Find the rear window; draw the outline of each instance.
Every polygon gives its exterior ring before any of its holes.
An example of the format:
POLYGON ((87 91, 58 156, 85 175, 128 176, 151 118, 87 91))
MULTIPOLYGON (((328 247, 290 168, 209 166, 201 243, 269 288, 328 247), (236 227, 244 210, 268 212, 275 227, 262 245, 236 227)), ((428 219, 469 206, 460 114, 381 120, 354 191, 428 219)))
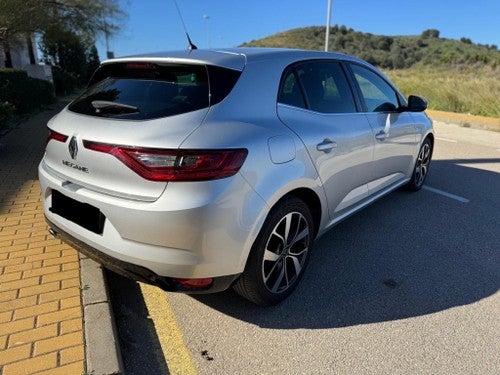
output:
POLYGON ((144 120, 171 116, 198 110, 215 103, 210 101, 210 86, 218 86, 218 80, 223 79, 223 98, 219 89, 216 96, 219 102, 227 95, 234 85, 240 73, 228 69, 208 67, 201 65, 171 64, 160 64, 137 62, 103 65, 97 70, 84 94, 70 104, 69 110, 77 113, 94 116, 121 119, 144 120), (215 71, 213 82, 209 82, 209 71, 215 71), (226 86, 229 77, 230 87, 226 86))

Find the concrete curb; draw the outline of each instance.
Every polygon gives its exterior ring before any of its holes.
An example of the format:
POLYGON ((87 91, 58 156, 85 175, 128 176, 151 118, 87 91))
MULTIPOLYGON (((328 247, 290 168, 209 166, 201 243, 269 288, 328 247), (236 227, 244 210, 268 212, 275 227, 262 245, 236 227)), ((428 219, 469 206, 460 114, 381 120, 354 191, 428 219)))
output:
POLYGON ((84 324, 86 355, 86 361, 87 373, 98 375, 124 374, 124 369, 117 332, 104 273, 101 265, 81 254, 80 255, 80 273, 82 289, 83 316, 84 324))
POLYGON ((450 124, 455 124, 462 127, 467 128, 472 128, 493 131, 500 132, 500 118, 489 117, 458 113, 449 112, 433 110, 426 110, 426 112, 433 120, 442 122, 450 124))

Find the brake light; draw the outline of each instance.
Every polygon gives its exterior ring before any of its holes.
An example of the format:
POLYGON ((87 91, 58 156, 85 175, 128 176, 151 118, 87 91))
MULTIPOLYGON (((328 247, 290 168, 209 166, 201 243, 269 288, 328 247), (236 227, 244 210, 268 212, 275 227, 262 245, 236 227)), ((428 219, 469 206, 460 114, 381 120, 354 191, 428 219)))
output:
POLYGON ((244 149, 212 150, 177 150, 133 147, 116 145, 89 141, 83 141, 84 147, 91 150, 110 154, 114 156, 136 173, 147 180, 156 181, 198 181, 219 179, 232 176, 238 172, 247 156, 248 151, 244 149))
POLYGON ((46 146, 50 140, 55 140, 60 142, 65 143, 68 138, 68 136, 62 134, 54 131, 55 130, 49 129, 49 134, 46 140, 46 146))
POLYGON ((156 67, 156 65, 155 64, 147 63, 128 63, 125 65, 126 69, 155 69, 156 67))

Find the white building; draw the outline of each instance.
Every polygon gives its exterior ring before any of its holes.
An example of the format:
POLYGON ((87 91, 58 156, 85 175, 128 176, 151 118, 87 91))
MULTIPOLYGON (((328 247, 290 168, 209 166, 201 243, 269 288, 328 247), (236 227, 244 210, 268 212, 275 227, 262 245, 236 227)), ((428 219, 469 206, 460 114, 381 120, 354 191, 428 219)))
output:
MULTIPOLYGON (((10 52, 13 68, 18 69, 26 70, 29 76, 35 78, 47 80, 53 82, 51 66, 45 65, 41 65, 38 57, 35 37, 32 35, 30 39, 31 47, 33 54, 30 59, 30 53, 26 39, 21 40, 17 43, 13 43, 10 47, 10 52)), ((5 54, 1 45, 0 46, 0 68, 5 68, 5 54)))

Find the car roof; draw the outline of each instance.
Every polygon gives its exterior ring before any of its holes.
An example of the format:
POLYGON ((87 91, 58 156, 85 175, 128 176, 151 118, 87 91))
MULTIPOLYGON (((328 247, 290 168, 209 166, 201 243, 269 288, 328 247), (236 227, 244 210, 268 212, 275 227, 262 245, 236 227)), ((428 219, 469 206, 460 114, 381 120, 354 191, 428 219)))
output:
POLYGON ((188 63, 197 64, 214 65, 236 70, 242 70, 247 63, 269 59, 278 58, 286 60, 290 63, 297 61, 308 59, 330 59, 347 60, 367 63, 353 56, 334 52, 328 52, 308 50, 277 48, 263 48, 247 47, 244 48, 209 49, 209 50, 202 49, 161 52, 128 56, 113 59, 104 61, 102 64, 107 64, 121 62, 138 61, 188 63))

